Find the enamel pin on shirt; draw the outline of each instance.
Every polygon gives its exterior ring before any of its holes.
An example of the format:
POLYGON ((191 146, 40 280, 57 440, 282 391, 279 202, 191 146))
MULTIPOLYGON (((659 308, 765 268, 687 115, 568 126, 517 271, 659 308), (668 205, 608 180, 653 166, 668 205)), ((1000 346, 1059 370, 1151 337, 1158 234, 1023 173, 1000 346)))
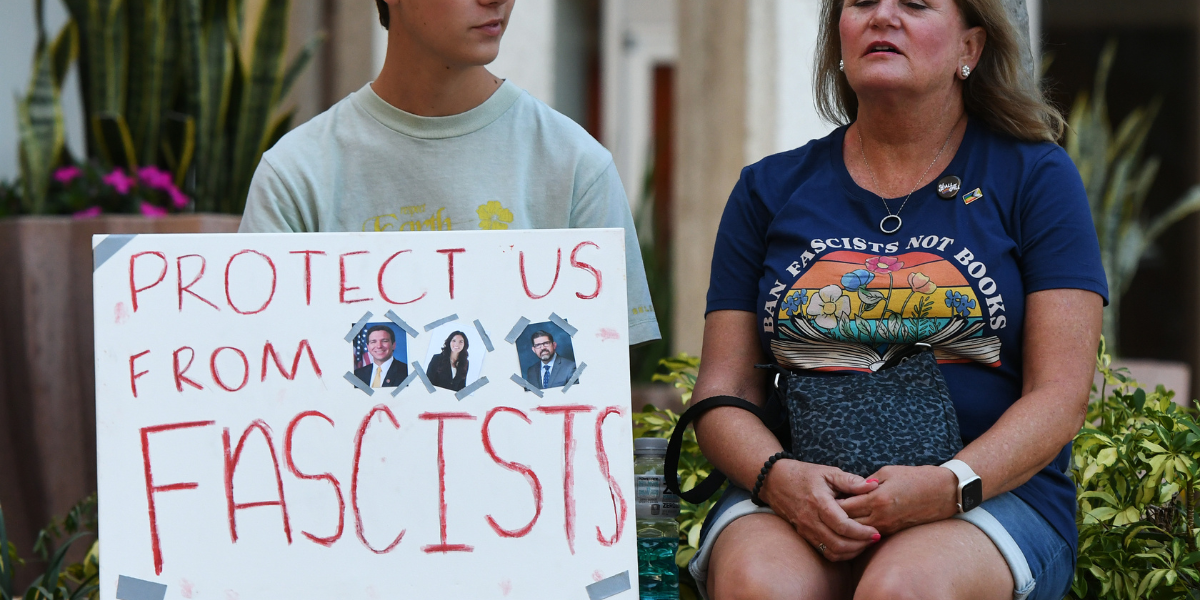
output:
POLYGON ((981 188, 978 188, 973 191, 963 196, 963 200, 966 205, 968 205, 977 200, 981 199, 983 195, 981 188))
POLYGON ((939 180, 937 186, 937 194, 943 199, 950 200, 956 197, 962 185, 962 181, 958 176, 950 175, 939 180))

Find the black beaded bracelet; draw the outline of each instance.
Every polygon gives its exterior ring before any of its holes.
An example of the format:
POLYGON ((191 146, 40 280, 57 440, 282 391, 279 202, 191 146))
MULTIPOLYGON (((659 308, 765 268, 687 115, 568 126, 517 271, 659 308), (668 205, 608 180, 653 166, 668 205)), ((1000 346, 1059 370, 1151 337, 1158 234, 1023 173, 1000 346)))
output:
POLYGON ((793 459, 791 453, 784 451, 780 451, 770 457, 764 464, 751 491, 751 499, 757 506, 769 506, 759 497, 759 493, 765 481, 766 476, 775 463, 782 458, 793 459))

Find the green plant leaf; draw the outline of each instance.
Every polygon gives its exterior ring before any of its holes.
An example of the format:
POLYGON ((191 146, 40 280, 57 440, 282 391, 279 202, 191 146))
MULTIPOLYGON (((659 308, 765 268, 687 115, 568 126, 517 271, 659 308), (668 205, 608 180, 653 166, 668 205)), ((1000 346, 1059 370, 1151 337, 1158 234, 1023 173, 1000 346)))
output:
POLYGON ((48 190, 52 170, 56 165, 65 143, 65 129, 59 91, 54 82, 52 59, 49 49, 43 44, 37 49, 28 92, 25 97, 17 101, 19 143, 18 148, 18 159, 24 191, 24 210, 30 214, 42 214, 45 210, 48 190))
POLYGON ((325 35, 322 31, 309 40, 292 61, 285 72, 280 91, 280 98, 286 98, 290 92, 294 84, 304 72, 315 55, 325 40, 325 35))
POLYGON ((132 172, 137 170, 139 163, 131 133, 123 115, 119 113, 96 114, 93 118, 92 125, 98 148, 101 154, 108 163, 127 169, 132 172))
POLYGON ((287 17, 290 5, 289 0, 265 0, 254 37, 251 54, 242 62, 243 76, 236 135, 234 141, 232 191, 234 195, 232 210, 240 212, 244 204, 252 175, 259 162, 263 145, 268 133, 267 128, 273 107, 277 104, 282 86, 283 72, 283 58, 287 37, 287 17))

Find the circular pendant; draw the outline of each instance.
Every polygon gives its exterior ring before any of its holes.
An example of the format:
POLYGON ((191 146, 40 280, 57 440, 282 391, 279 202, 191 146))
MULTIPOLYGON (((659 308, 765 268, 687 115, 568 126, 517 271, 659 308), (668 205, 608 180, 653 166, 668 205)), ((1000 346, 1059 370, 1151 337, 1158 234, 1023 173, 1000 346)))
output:
POLYGON ((880 223, 880 228, 883 233, 888 234, 892 234, 898 231, 902 225, 902 219, 897 215, 893 214, 883 218, 880 223))

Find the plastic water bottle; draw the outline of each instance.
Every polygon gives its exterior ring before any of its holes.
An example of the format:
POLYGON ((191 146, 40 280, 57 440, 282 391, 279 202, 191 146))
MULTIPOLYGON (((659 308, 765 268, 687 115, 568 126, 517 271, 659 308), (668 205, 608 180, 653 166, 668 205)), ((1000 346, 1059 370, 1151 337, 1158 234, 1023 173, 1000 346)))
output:
POLYGON ((679 497, 665 489, 664 462, 668 440, 661 438, 638 438, 634 444, 636 495, 636 506, 639 582, 639 600, 678 600, 678 571, 675 561, 678 544, 679 530, 676 518, 679 513, 679 497))

